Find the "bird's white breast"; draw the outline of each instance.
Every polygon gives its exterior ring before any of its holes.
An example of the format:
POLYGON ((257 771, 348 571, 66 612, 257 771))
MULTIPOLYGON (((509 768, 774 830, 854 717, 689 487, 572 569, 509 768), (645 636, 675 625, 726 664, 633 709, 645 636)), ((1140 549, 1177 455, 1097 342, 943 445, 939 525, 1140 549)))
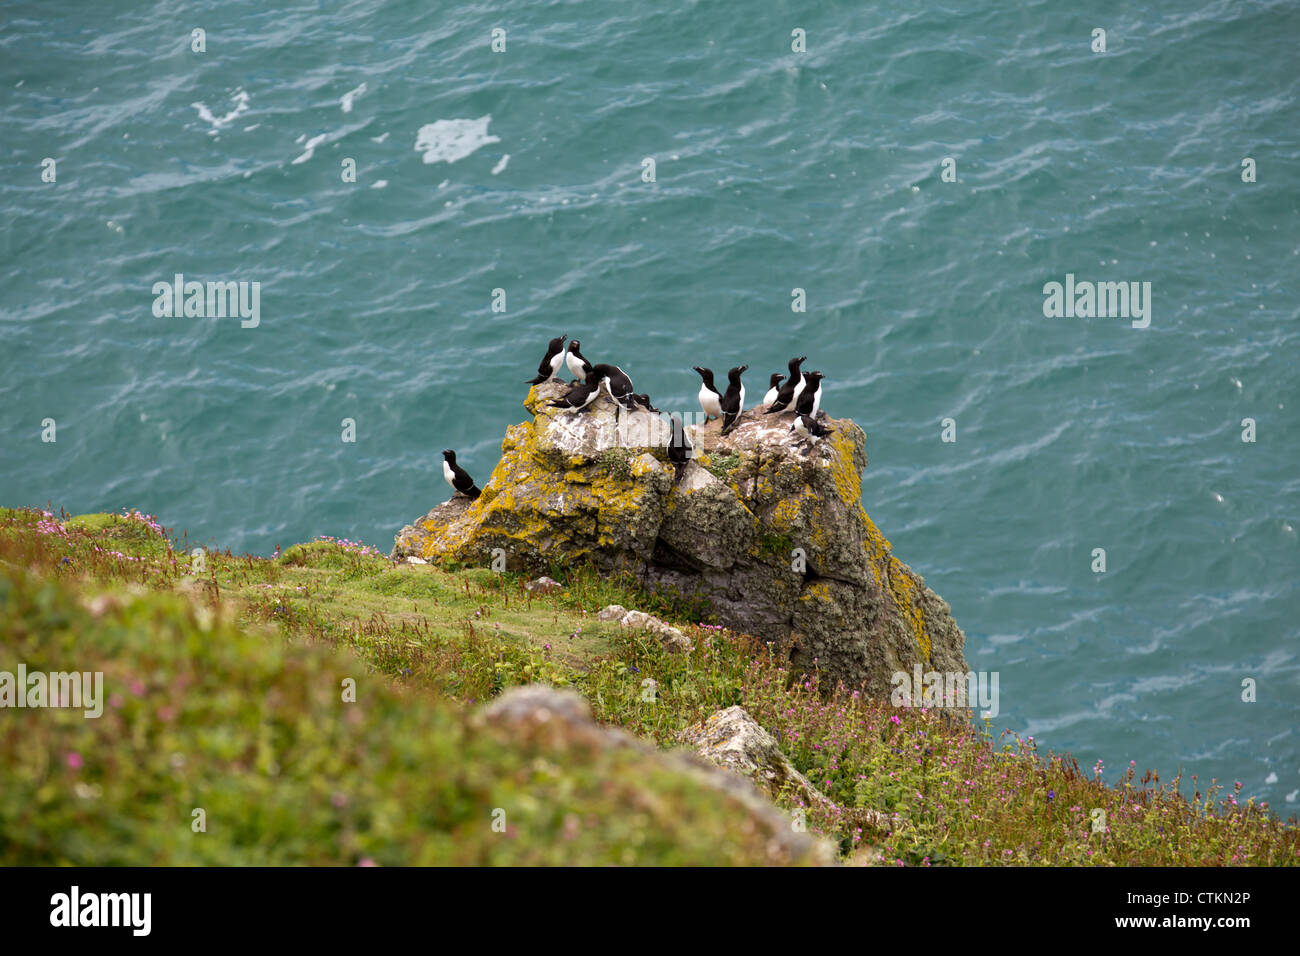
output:
POLYGON ((778 396, 779 388, 773 387, 768 390, 764 397, 763 404, 769 406, 775 402, 778 396))
POLYGON ((699 401, 702 408, 706 414, 713 416, 721 416, 721 409, 717 393, 711 390, 705 385, 701 387, 699 394, 699 401))
POLYGON ((446 482, 454 487, 454 474, 449 463, 445 459, 443 462, 443 471, 446 482))

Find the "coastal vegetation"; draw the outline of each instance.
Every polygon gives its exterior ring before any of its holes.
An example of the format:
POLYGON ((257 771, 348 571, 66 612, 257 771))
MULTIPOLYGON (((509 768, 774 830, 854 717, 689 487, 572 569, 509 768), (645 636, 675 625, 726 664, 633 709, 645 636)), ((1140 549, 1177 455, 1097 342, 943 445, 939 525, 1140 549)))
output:
POLYGON ((1107 785, 1101 764, 1088 768, 990 724, 970 725, 932 709, 900 709, 791 666, 788 649, 719 627, 701 605, 644 593, 633 579, 576 566, 553 569, 559 588, 529 590, 526 576, 481 568, 394 562, 372 547, 331 537, 293 546, 269 559, 194 546, 149 516, 131 512, 74 517, 40 510, 4 509, 0 519, 0 670, 103 671, 107 704, 97 720, 67 709, 12 711, 0 725, 0 864, 470 864, 752 864, 773 862, 770 835, 728 797, 640 751, 571 746, 495 733, 475 719, 483 707, 514 686, 539 683, 573 690, 587 701, 596 720, 670 752, 684 730, 738 704, 771 733, 794 766, 828 799, 809 806, 793 791, 776 795, 779 809, 831 843, 845 863, 892 865, 1294 865, 1300 862, 1300 831, 1262 805, 1239 799, 1240 785, 1156 775, 1132 762, 1116 784, 1107 785), (610 603, 644 610, 670 621, 692 640, 690 652, 673 653, 648 634, 596 619, 610 603))

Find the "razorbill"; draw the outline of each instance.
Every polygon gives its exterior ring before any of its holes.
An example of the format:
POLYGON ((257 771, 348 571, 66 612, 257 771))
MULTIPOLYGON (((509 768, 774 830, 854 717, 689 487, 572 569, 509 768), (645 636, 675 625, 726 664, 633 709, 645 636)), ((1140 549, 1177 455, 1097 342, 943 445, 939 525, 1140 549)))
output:
POLYGON ((823 373, 819 371, 804 373, 805 387, 794 408, 798 414, 810 416, 815 419, 819 409, 822 390, 823 373))
POLYGON ((728 373, 729 385, 727 391, 720 401, 720 406, 723 413, 723 423, 721 434, 726 434, 734 428, 740 414, 744 410, 745 388, 741 381, 741 376, 749 367, 745 366, 731 368, 728 373))
POLYGON ((462 494, 472 500, 478 498, 481 492, 470 475, 456 464, 456 454, 453 450, 447 449, 442 452, 444 459, 443 468, 444 478, 456 493, 462 494))
POLYGON ((818 440, 829 434, 829 429, 818 422, 813 418, 805 414, 799 414, 790 427, 790 431, 796 434, 802 439, 809 442, 809 451, 815 445, 818 440))
POLYGON ((776 401, 779 390, 780 383, 786 378, 782 373, 773 373, 770 378, 770 387, 764 397, 762 404, 769 406, 776 401))
POLYGON ((670 415, 671 429, 671 435, 667 451, 668 457, 675 467, 674 484, 680 480, 693 453, 692 445, 686 433, 680 414, 675 412, 670 415))
POLYGON ((722 416, 721 397, 714 384, 714 375, 711 369, 696 366, 692 368, 701 376, 703 383, 698 395, 700 405, 706 416, 706 421, 722 416))
POLYGON ((797 377, 796 383, 789 403, 788 408, 792 410, 797 410, 801 398, 808 384, 807 373, 800 373, 797 377))
POLYGON ((591 363, 580 353, 580 340, 574 339, 569 344, 565 359, 568 370, 574 377, 573 385, 585 381, 592 368, 591 363))
POLYGON ((599 385, 590 381, 572 386, 564 396, 549 403, 549 407, 562 408, 577 410, 586 407, 596 398, 600 390, 599 385))
POLYGON ((658 414, 660 410, 654 407, 651 403, 647 393, 640 393, 631 395, 632 402, 637 406, 649 412, 658 414))
POLYGON ((630 397, 633 393, 633 385, 629 376, 619 367, 606 364, 598 364, 593 366, 588 378, 588 383, 594 380, 597 385, 603 385, 607 393, 615 401, 626 409, 632 410, 633 406, 630 397))
POLYGON ((560 337, 550 340, 546 354, 538 366, 538 374, 534 379, 528 380, 527 384, 538 385, 552 377, 556 377, 558 370, 564 359, 564 347, 565 337, 563 333, 560 337))
POLYGON ((774 414, 784 411, 793 404, 797 392, 802 390, 802 377, 799 367, 807 356, 791 358, 788 364, 790 374, 785 384, 781 387, 775 400, 770 406, 766 414, 774 414))

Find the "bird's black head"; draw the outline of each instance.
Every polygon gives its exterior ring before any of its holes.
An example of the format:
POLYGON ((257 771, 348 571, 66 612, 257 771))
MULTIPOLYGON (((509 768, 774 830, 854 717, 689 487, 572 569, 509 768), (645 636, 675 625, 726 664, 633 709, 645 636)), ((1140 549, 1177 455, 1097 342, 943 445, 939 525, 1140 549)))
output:
POLYGON ((799 374, 799 367, 808 358, 804 356, 802 357, 794 357, 789 360, 788 367, 792 376, 799 374))
POLYGON ((713 382, 713 371, 710 369, 697 366, 692 366, 693 370, 700 374, 704 382, 711 385, 713 382))
POLYGON ((549 351, 556 352, 563 350, 565 339, 563 332, 560 336, 552 339, 549 344, 549 351))
POLYGON ((744 365, 744 366, 729 368, 728 377, 730 382, 734 383, 738 383, 741 375, 748 369, 749 365, 744 365))
POLYGON ((441 452, 444 458, 449 464, 455 464, 456 452, 450 449, 446 449, 441 452))
POLYGON ((808 381, 812 384, 816 384, 825 378, 824 374, 820 371, 814 371, 809 373, 805 373, 808 381))
POLYGON ((580 348, 580 341, 577 339, 573 339, 569 344, 568 348, 569 352, 577 354, 580 348))
POLYGON ((771 388, 776 388, 784 380, 785 376, 780 372, 771 374, 769 386, 771 388))

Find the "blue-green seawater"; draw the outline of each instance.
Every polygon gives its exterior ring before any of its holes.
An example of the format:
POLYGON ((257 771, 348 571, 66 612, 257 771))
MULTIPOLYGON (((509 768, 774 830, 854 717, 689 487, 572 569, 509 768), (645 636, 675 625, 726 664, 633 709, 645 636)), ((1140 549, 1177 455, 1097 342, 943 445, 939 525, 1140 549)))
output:
POLYGON ((827 374, 825 409, 867 430, 864 505, 901 557, 953 606, 972 668, 1001 675, 997 721, 1114 778, 1127 764, 1237 781, 1287 815, 1300 805, 1297 359, 1300 262, 1300 6, 1292 2, 1205 2, 741 3, 107 2, 0 3, 0 504, 61 506, 73 512, 141 508, 199 541, 260 553, 326 533, 389 548, 395 530, 447 497, 438 451, 453 446, 472 474, 486 481, 548 337, 579 336, 589 357, 621 364, 662 409, 695 409, 696 365, 748 364, 751 397, 796 353, 827 374), (238 319, 154 317, 154 282, 186 279, 261 282, 260 326, 242 329, 238 319), (1119 318, 1045 318, 1043 286, 1073 273, 1079 280, 1152 283, 1150 328, 1119 318), (423 125, 490 116, 486 140, 457 161, 426 163, 415 145, 423 125), (343 418, 356 420, 356 443, 342 442, 343 418), (1106 549, 1107 572, 1092 572, 1094 548, 1106 549), (791 311, 794 288, 806 290, 807 312, 791 311), (807 53, 792 52, 794 29, 806 30, 807 53), (492 52, 492 29, 505 29, 506 52, 492 52), (45 418, 56 420, 56 442, 40 440, 45 418), (1106 53, 1093 52, 1093 29, 1106 30, 1106 53), (956 442, 941 441, 943 419, 955 420, 956 442), (655 183, 642 181, 644 158, 656 159, 655 183), (42 182, 43 159, 55 159, 55 183, 42 182), (1244 418, 1256 421, 1256 442, 1242 442, 1244 418), (942 181, 943 159, 954 159, 957 182, 942 181))

